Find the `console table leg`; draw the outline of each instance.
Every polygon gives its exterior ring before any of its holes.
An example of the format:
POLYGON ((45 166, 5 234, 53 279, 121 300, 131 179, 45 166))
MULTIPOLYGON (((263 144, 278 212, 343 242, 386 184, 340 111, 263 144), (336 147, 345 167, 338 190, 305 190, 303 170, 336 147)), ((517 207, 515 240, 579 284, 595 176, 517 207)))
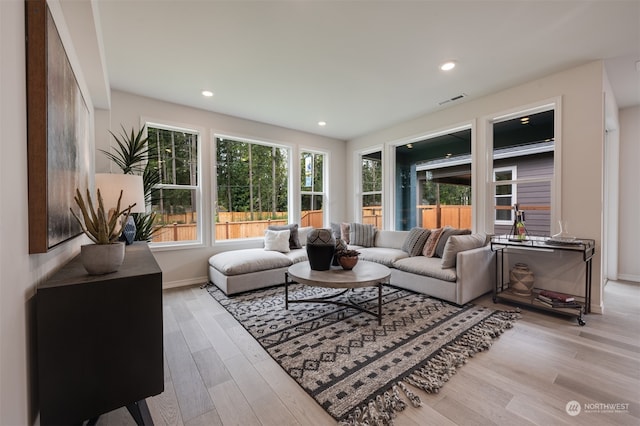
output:
POLYGON ((126 406, 127 409, 134 419, 138 426, 153 426, 154 424, 152 419, 145 399, 144 399, 137 402, 135 402, 126 406))

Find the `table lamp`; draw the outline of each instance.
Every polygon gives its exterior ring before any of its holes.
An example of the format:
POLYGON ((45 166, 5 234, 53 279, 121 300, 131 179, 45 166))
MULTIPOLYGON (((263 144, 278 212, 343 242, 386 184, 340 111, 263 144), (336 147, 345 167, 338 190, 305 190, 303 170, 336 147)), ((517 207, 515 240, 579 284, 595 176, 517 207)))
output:
MULTIPOLYGON (((105 210, 116 209, 118 198, 122 190, 122 197, 120 205, 120 209, 122 210, 135 203, 135 206, 131 209, 131 213, 145 213, 146 209, 143 180, 142 176, 127 174, 96 173, 95 178, 96 189, 100 189, 101 195, 103 199, 105 210)), ((126 244, 130 244, 135 240, 136 230, 135 222, 132 216, 129 216, 128 223, 124 224, 121 238, 126 244)))

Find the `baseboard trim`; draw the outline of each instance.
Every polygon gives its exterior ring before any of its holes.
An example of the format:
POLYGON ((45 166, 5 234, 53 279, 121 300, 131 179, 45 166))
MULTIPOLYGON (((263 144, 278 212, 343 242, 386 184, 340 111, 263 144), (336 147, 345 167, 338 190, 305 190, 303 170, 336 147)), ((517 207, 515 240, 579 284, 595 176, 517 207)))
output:
POLYGON ((631 274, 618 274, 618 279, 621 280, 636 282, 640 282, 640 276, 631 274))
POLYGON ((201 276, 203 277, 189 278, 191 279, 173 281, 167 282, 168 281, 163 282, 163 289, 168 289, 196 285, 200 285, 204 284, 208 282, 208 276, 201 276))

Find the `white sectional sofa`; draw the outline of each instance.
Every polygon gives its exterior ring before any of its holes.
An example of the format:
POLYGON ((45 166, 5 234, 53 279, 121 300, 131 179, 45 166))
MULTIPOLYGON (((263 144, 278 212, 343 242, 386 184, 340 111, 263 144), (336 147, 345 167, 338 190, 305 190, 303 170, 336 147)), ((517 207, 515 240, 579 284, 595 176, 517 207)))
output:
MULTIPOLYGON (((470 235, 450 236, 445 245, 448 259, 436 257, 412 256, 402 248, 410 231, 388 231, 380 230, 375 233, 374 244, 370 247, 348 245, 360 252, 360 259, 381 263, 391 268, 390 284, 425 294, 460 305, 464 304, 492 290, 495 278, 494 254, 485 242, 485 236, 477 234, 470 235), (448 267, 442 267, 445 260, 456 265, 448 267)), ((209 260, 209 280, 228 295, 284 283, 284 274, 290 265, 307 260, 305 246, 285 253, 257 248, 228 251, 214 255, 209 260)), ((299 241, 304 244, 307 232, 312 228, 299 228, 299 241)))

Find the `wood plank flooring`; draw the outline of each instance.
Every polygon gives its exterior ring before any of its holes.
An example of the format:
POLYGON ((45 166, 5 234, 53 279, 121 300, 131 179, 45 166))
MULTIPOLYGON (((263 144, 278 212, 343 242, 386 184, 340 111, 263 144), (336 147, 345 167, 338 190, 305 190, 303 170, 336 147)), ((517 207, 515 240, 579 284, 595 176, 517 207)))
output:
MULTIPOLYGON (((605 313, 586 315, 586 327, 579 327, 575 319, 525 309, 516 326, 497 339, 491 349, 474 357, 437 394, 431 395, 418 391, 424 405, 418 408, 409 407, 394 420, 397 426, 436 425, 639 425, 640 419, 640 284, 610 282, 605 288, 605 313), (579 402, 583 412, 575 416, 567 415, 566 404, 573 400, 579 402), (616 412, 602 404, 629 404, 616 412)), ((335 421, 282 370, 259 345, 205 290, 196 286, 164 291, 165 392, 147 400, 155 425, 266 425, 336 425, 335 421)), ((102 415, 97 425, 135 425, 125 408, 102 415)), ((494 305, 488 294, 477 300, 477 304, 514 309, 508 305, 494 305)))

